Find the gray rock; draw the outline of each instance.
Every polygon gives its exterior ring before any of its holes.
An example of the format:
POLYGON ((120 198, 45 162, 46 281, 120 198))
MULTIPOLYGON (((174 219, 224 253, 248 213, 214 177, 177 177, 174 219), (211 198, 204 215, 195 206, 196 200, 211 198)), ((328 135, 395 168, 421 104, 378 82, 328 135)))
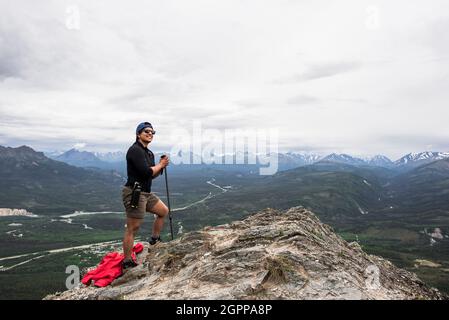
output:
POLYGON ((162 243, 150 248, 145 243, 145 250, 139 257, 140 266, 134 268, 105 288, 83 287, 46 297, 46 299, 448 299, 437 290, 427 286, 414 274, 396 267, 388 261, 379 257, 366 254, 357 243, 348 243, 338 236, 329 226, 322 224, 314 214, 302 207, 295 207, 285 211, 266 209, 243 220, 215 227, 207 227, 202 230, 185 234, 179 239, 166 243, 162 243))

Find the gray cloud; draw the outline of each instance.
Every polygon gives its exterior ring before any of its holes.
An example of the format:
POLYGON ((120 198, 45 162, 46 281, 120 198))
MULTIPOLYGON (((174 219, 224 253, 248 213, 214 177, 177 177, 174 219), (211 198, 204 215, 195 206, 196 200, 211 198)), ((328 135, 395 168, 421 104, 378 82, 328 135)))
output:
POLYGON ((403 148, 409 150, 416 149, 422 151, 429 147, 433 150, 426 150, 429 151, 449 151, 449 135, 440 134, 428 135, 405 134, 403 135, 383 135, 376 139, 382 142, 382 144, 388 144, 394 147, 399 148, 403 148))
POLYGON ((164 75, 170 78, 178 79, 195 72, 200 70, 204 67, 198 62, 192 62, 185 58, 181 58, 174 61, 167 62, 161 65, 162 66, 157 66, 155 70, 164 75))
POLYGON ((149 103, 158 99, 164 99, 164 104, 171 103, 175 103, 198 92, 201 88, 200 86, 169 80, 160 79, 158 80, 149 81, 139 86, 134 90, 130 92, 122 93, 106 100, 106 102, 112 106, 116 106, 119 108, 123 108, 123 106, 132 106, 136 111, 148 108, 149 103))
POLYGON ((319 79, 331 77, 350 72, 361 68, 362 64, 360 62, 353 61, 349 62, 337 62, 325 63, 313 65, 308 66, 304 72, 283 78, 276 81, 276 83, 281 84, 288 84, 302 82, 319 79))
POLYGON ((233 103, 239 106, 246 108, 256 108, 262 105, 263 105, 263 103, 259 101, 253 100, 249 100, 249 99, 247 100, 243 100, 233 101, 233 103))
POLYGON ((433 59, 433 61, 440 59, 444 60, 449 58, 449 42, 445 39, 447 39, 447 30, 449 30, 449 17, 445 17, 439 19, 431 24, 431 26, 421 32, 418 36, 422 42, 429 46, 435 51, 436 55, 433 59))
POLYGON ((8 28, 4 27, 0 23, 0 80, 9 77, 22 77, 24 69, 27 63, 26 58, 26 53, 29 49, 21 34, 12 28, 8 28))
POLYGON ((319 102, 321 100, 318 98, 313 96, 305 95, 299 95, 290 98, 287 100, 287 104, 292 105, 306 105, 315 104, 319 102))

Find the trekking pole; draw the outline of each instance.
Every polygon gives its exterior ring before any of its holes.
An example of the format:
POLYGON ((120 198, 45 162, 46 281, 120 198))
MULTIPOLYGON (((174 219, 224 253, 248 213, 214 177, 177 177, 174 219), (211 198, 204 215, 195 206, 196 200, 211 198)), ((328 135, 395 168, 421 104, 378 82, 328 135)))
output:
MULTIPOLYGON (((172 219, 170 202, 168 186, 167 171, 167 167, 163 168, 165 169, 161 169, 164 171, 165 178, 165 182, 166 188, 167 198, 169 213, 170 228, 171 236, 172 241, 174 238, 173 234, 173 230, 172 219)), ((166 155, 162 155, 161 158, 164 158, 165 156, 166 155)))

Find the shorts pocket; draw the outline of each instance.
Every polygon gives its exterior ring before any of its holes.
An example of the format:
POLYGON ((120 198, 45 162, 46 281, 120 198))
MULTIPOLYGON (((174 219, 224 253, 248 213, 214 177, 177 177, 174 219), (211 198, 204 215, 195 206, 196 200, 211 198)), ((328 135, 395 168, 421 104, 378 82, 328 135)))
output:
POLYGON ((131 208, 130 203, 131 205, 132 190, 128 188, 123 188, 122 193, 122 201, 125 208, 126 209, 127 209, 131 208))

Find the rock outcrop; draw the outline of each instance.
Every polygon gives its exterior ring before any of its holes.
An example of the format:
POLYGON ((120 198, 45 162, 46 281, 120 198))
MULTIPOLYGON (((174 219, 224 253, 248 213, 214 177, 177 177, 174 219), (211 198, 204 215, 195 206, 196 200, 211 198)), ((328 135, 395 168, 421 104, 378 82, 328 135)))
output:
POLYGON ((313 213, 301 207, 295 207, 285 211, 266 209, 243 220, 214 227, 207 227, 200 231, 188 233, 174 241, 149 247, 146 243, 145 250, 137 257, 141 265, 130 270, 106 288, 80 287, 61 293, 49 296, 45 299, 446 299, 445 295, 434 289, 427 286, 414 274, 396 267, 385 259, 365 253, 357 243, 348 243, 333 232, 332 228, 321 223, 313 213))

